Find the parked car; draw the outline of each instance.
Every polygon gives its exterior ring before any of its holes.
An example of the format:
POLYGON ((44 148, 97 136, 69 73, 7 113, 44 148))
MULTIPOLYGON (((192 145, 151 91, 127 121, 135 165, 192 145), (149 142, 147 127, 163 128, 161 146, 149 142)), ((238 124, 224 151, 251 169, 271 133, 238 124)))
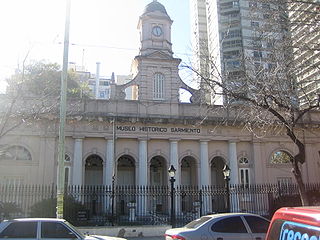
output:
POLYGON ((292 239, 297 240, 316 240, 320 239, 320 207, 318 206, 316 207, 291 207, 281 208, 277 210, 273 216, 267 233, 266 240, 271 240, 275 239, 288 240, 292 239))
POLYGON ((5 220, 0 223, 0 240, 8 239, 9 238, 34 240, 49 239, 57 239, 61 240, 65 239, 92 240, 125 240, 124 238, 120 238, 104 236, 95 235, 89 236, 85 236, 80 232, 73 226, 65 220, 61 219, 47 218, 20 218, 22 219, 5 220))
POLYGON ((263 240, 267 232, 269 224, 269 220, 265 218, 255 214, 243 213, 226 213, 222 214, 216 214, 204 216, 189 223, 181 228, 176 228, 170 229, 165 232, 165 240, 201 240, 206 239, 229 240, 238 240, 242 239, 259 240, 263 240))

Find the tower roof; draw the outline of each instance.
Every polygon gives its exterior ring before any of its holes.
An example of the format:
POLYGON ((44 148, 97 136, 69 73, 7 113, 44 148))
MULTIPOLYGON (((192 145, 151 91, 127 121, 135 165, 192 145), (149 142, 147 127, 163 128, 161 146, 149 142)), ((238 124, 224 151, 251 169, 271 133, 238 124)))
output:
POLYGON ((156 0, 154 0, 146 6, 144 10, 143 15, 151 12, 159 11, 167 15, 168 15, 164 6, 156 0))

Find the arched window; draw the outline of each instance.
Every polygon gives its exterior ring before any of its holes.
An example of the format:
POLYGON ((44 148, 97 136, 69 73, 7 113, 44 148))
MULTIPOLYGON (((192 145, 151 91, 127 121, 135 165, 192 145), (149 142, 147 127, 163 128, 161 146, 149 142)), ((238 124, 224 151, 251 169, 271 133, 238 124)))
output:
POLYGON ((292 155, 285 151, 279 150, 281 151, 277 151, 272 154, 271 159, 271 164, 287 164, 291 162, 293 158, 292 155))
POLYGON ((249 161, 247 157, 240 157, 239 162, 240 165, 245 165, 249 164, 249 161))
POLYGON ((71 160, 70 156, 66 154, 65 155, 65 162, 68 162, 68 164, 71 160))
POLYGON ((24 147, 22 146, 12 146, 7 149, 6 149, 4 154, 3 154, 2 158, 9 160, 26 161, 31 161, 32 159, 30 152, 24 147))
POLYGON ((154 76, 153 90, 153 98, 157 100, 163 100, 164 98, 164 75, 160 73, 156 73, 154 76))
POLYGON ((248 187, 250 183, 250 174, 249 161, 247 157, 243 156, 239 158, 239 167, 240 165, 239 172, 240 184, 245 187, 248 187))

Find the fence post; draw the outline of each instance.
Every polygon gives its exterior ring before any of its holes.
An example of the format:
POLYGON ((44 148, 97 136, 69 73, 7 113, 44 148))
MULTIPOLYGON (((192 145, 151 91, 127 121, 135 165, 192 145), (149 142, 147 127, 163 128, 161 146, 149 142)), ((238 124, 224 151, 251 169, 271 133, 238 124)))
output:
POLYGON ((203 206, 202 203, 203 205, 202 196, 202 189, 200 189, 199 194, 199 198, 200 208, 199 212, 200 210, 200 218, 202 215, 202 210, 203 206))

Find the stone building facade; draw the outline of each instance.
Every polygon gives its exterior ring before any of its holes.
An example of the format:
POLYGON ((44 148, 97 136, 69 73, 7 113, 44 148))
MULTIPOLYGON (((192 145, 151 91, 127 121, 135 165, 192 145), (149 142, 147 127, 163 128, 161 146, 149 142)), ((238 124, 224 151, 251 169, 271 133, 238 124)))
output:
MULTIPOLYGON (((111 100, 69 100, 68 118, 66 126, 66 139, 65 180, 68 185, 111 185, 114 175, 116 185, 169 185, 168 168, 172 165, 177 169, 175 185, 205 186, 210 185, 220 185, 224 183, 222 169, 226 163, 231 169, 231 183, 238 184, 288 182, 294 182, 290 164, 285 157, 277 160, 279 156, 293 155, 298 151, 293 143, 283 134, 265 133, 263 137, 258 137, 243 128, 241 124, 225 125, 219 124, 219 120, 229 118, 230 114, 217 105, 216 111, 209 111, 208 106, 198 103, 199 96, 198 91, 187 86, 179 77, 178 68, 180 60, 173 57, 171 39, 171 20, 164 7, 156 0, 147 5, 139 20, 138 26, 141 36, 140 54, 133 60, 134 79, 127 84, 111 86, 111 100), (179 89, 186 89, 192 93, 192 103, 179 103, 179 89), (137 100, 125 100, 125 89, 134 85, 138 93, 137 100)), ((49 114, 45 119, 35 121, 31 124, 21 124, 0 139, 0 144, 8 146, 6 152, 0 157, 0 182, 6 184, 56 184, 58 133, 59 126, 57 120, 49 114)), ((302 167, 305 182, 319 182, 320 161, 319 157, 320 145, 318 138, 320 132, 316 127, 302 132, 307 149, 306 162, 302 167)), ((318 114, 309 114, 309 120, 315 123, 320 122, 318 114)), ((28 107, 27 100, 23 106, 28 107)))

